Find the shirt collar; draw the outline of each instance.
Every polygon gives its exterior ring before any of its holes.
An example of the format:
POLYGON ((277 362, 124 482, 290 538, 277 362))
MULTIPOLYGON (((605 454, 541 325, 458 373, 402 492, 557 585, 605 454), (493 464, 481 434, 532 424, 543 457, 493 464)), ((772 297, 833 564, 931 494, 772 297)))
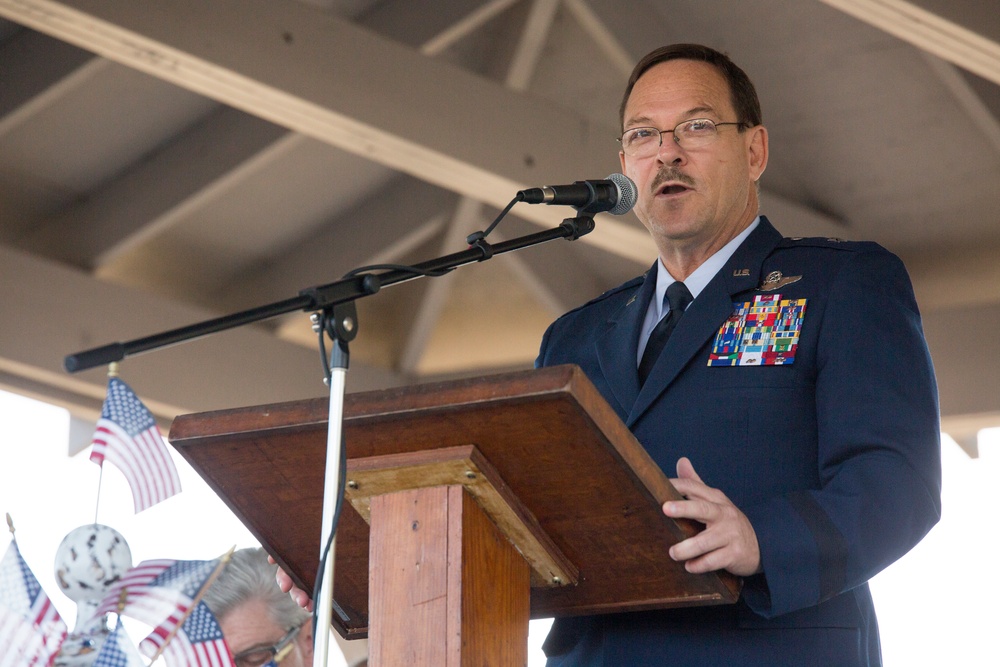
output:
MULTIPOLYGON (((683 281, 693 298, 697 298, 700 293, 722 268, 737 249, 758 225, 761 217, 757 216, 749 226, 705 261, 689 276, 683 281)), ((655 304, 657 320, 663 316, 663 304, 667 287, 675 281, 663 264, 661 259, 657 259, 657 277, 655 297, 652 304, 655 304)))

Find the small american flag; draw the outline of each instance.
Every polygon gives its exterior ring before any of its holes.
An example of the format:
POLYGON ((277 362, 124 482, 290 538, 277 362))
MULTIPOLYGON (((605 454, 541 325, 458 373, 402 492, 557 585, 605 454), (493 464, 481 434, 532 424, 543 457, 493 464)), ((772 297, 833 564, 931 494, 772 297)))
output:
POLYGON ((0 663, 0 667, 22 667, 35 666, 46 667, 52 663, 67 634, 67 627, 20 554, 16 542, 12 541, 0 564, 0 663))
POLYGON ((101 466, 106 459, 122 471, 131 489, 136 514, 180 492, 180 482, 176 469, 153 416, 127 384, 117 377, 110 377, 108 385, 107 395, 93 440, 93 447, 90 459, 101 466))
POLYGON ((152 596, 147 596, 147 588, 153 580, 177 562, 173 559, 158 559, 143 561, 131 569, 119 580, 113 583, 95 611, 93 618, 112 612, 131 617, 150 625, 155 625, 173 611, 174 605, 171 601, 164 601, 152 596))
POLYGON ((124 628, 119 617, 116 627, 106 639, 91 667, 145 667, 145 664, 124 628))
POLYGON ((111 612, 118 613, 154 627, 164 625, 175 627, 181 623, 203 588, 222 565, 222 559, 202 561, 188 561, 168 559, 156 559, 141 562, 111 586, 95 612, 95 617, 111 612))
POLYGON ((215 617, 204 602, 199 602, 180 628, 173 631, 164 627, 158 627, 140 643, 140 649, 145 656, 152 658, 160 654, 169 667, 235 667, 230 651, 215 617))

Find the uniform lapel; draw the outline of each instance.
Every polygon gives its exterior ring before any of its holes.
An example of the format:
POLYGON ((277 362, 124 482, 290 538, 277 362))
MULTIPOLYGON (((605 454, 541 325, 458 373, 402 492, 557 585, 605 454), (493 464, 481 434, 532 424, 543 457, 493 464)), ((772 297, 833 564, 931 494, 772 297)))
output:
MULTIPOLYGON (((709 339, 716 335, 721 325, 733 312, 733 295, 753 289, 760 284, 761 268, 764 260, 772 251, 782 237, 763 216, 760 223, 724 266, 686 310, 633 404, 625 424, 631 426, 670 385, 709 339)), ((638 386, 637 376, 633 381, 638 386)), ((697 363, 708 363, 706 359, 697 363)))
POLYGON ((656 276, 656 264, 645 274, 643 282, 636 293, 615 313, 608 320, 606 329, 597 341, 597 353, 599 365, 616 399, 620 405, 620 413, 624 415, 629 413, 639 392, 639 388, 636 359, 638 338, 650 300, 655 292, 656 276))

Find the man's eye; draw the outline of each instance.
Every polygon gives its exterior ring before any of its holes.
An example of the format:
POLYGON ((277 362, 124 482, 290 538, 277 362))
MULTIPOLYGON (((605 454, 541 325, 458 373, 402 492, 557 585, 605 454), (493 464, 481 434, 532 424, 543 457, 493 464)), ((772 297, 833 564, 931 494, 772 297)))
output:
POLYGON ((633 145, 644 143, 653 139, 658 136, 659 132, 654 128, 636 128, 626 133, 626 144, 633 145))
POLYGON ((708 133, 715 129, 714 123, 706 119, 698 119, 687 122, 685 125, 684 131, 690 133, 708 133))

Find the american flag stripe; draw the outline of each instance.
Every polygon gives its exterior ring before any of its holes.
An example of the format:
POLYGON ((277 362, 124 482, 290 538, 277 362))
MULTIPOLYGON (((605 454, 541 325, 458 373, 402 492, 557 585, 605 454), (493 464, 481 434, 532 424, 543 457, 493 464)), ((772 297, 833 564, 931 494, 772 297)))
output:
MULTIPOLYGON (((15 664, 21 667, 28 665, 45 667, 52 662, 67 633, 67 627, 20 554, 16 542, 12 542, 0 562, 0 645, 5 653, 20 656, 15 664)), ((5 659, 0 665, 7 664, 5 659)))
MULTIPOLYGON (((140 466, 131 459, 121 455, 116 455, 109 450, 107 460, 119 468, 133 492, 134 510, 136 514, 143 509, 151 506, 152 497, 144 474, 140 466)), ((102 427, 98 429, 98 433, 102 435, 107 433, 107 429, 102 427)), ((95 452, 98 443, 105 444, 104 440, 95 440, 95 452)))
POLYGON ((171 634, 181 634, 179 629, 175 631, 185 619, 186 608, 178 607, 166 617, 162 617, 157 625, 146 639, 153 645, 159 648, 165 645, 172 639, 171 634))
POLYGON ((139 592, 163 572, 178 561, 172 559, 152 559, 141 562, 129 571, 118 581, 111 586, 95 612, 92 619, 110 612, 117 612, 122 588, 127 589, 126 605, 136 600, 139 596, 139 592))
POLYGON ((98 607, 98 614, 114 611, 133 618, 153 627, 154 631, 139 646, 149 658, 162 646, 167 650, 177 642, 178 651, 184 651, 184 642, 191 641, 191 651, 183 654, 181 662, 175 663, 180 667, 196 667, 215 663, 214 658, 210 663, 195 662, 198 650, 208 651, 203 658, 209 660, 212 652, 223 651, 228 658, 228 651, 217 623, 204 603, 195 604, 200 592, 222 565, 224 560, 194 561, 161 559, 153 561, 144 561, 113 585, 98 607), (199 650, 200 643, 220 640, 221 650, 208 646, 199 650), (190 637, 182 636, 184 627, 197 634, 190 637), (119 610, 121 593, 125 590, 125 605, 119 610))
POLYGON ((221 641, 217 640, 215 641, 203 642, 195 645, 195 652, 199 659, 199 664, 214 667, 226 667, 234 665, 229 655, 229 651, 221 641))
MULTIPOLYGON (((146 657, 151 658, 159 653, 169 667, 234 667, 229 648, 222 636, 215 639, 193 642, 181 628, 171 638, 169 629, 165 626, 156 627, 140 644, 140 650, 146 657)), ((172 619, 176 625, 178 619, 172 619)))
POLYGON ((148 476, 147 469, 142 460, 137 460, 136 456, 140 454, 139 450, 129 447, 113 425, 104 420, 98 422, 93 441, 94 448, 90 459, 96 462, 110 461, 122 472, 134 494, 134 504, 136 512, 140 511, 139 507, 146 507, 150 505, 152 496, 145 480, 148 476))
POLYGON ((64 622, 59 615, 55 607, 44 593, 40 593, 39 598, 45 599, 35 619, 34 625, 44 646, 45 655, 50 658, 40 664, 48 664, 52 662, 67 634, 67 629, 64 622))
POLYGON ((166 445, 152 415, 138 397, 119 377, 109 378, 107 396, 94 436, 91 460, 102 465, 106 459, 122 471, 132 490, 136 514, 180 492, 180 480, 166 445))
MULTIPOLYGON (((226 644, 220 640, 202 642, 192 645, 183 632, 178 632, 166 647, 161 655, 169 667, 233 667, 234 665, 226 644)), ((144 655, 151 658, 156 653, 156 649, 150 650, 152 643, 144 640, 140 646, 145 646, 144 655)))
POLYGON ((111 420, 100 419, 94 439, 96 453, 98 444, 102 445, 102 456, 121 470, 126 477, 133 492, 138 492, 134 500, 136 513, 180 492, 180 482, 175 468, 155 426, 132 437, 111 420))
POLYGON ((103 444, 103 457, 121 469, 133 490, 138 492, 135 502, 137 512, 150 506, 179 492, 179 482, 171 461, 168 465, 163 462, 168 455, 163 444, 159 440, 159 432, 144 431, 133 437, 128 435, 113 422, 106 420, 99 420, 94 444, 103 444), (163 478, 162 471, 169 471, 168 477, 163 478))
POLYGON ((8 610, 0 608, 0 647, 4 647, 3 653, 0 657, 0 667, 46 667, 52 663, 65 637, 65 630, 55 627, 38 626, 8 610))
MULTIPOLYGON (((154 591, 140 589, 127 590, 124 603, 125 615, 134 617, 138 619, 153 618, 156 624, 184 603, 185 599, 172 592, 159 593, 154 591)), ((97 610, 96 614, 117 613, 121 603, 120 594, 113 598, 109 595, 103 599, 97 610)))
MULTIPOLYGON (((181 666, 188 667, 194 667, 200 665, 193 647, 180 630, 165 647, 159 655, 169 667, 181 666)), ((151 658, 160 651, 161 646, 155 644, 148 637, 140 643, 140 650, 146 657, 151 658)))
MULTIPOLYGON (((177 596, 162 596, 150 593, 140 594, 133 594, 129 593, 126 599, 123 615, 136 619, 148 625, 156 625, 179 610, 183 612, 190 604, 190 600, 185 601, 179 600, 177 596)), ((102 613, 117 612, 117 604, 106 603, 101 605, 102 613)))
POLYGON ((0 606, 0 646, 7 647, 0 655, 0 667, 20 667, 30 661, 26 656, 26 650, 34 640, 35 629, 23 618, 5 609, 0 606))

